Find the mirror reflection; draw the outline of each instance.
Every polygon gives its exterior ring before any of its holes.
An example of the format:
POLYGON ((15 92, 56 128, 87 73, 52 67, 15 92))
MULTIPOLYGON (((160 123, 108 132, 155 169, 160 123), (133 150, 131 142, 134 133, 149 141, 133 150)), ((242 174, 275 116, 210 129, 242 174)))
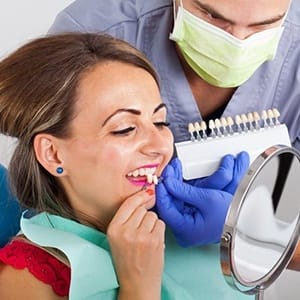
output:
POLYGON ((226 219, 221 245, 221 264, 225 278, 229 284, 243 292, 251 294, 255 293, 262 295, 262 291, 275 281, 287 266, 289 262, 298 265, 294 260, 298 256, 294 252, 298 239, 300 202, 297 198, 300 193, 300 186, 298 182, 300 171, 299 153, 294 148, 277 145, 269 148, 254 161, 236 193, 226 219))
POLYGON ((294 195, 299 195, 300 188, 299 184, 293 184, 299 165, 299 160, 290 153, 282 153, 273 159, 267 162, 262 170, 257 175, 247 194, 237 223, 235 240, 235 244, 233 250, 235 259, 234 264, 237 272, 244 282, 253 282, 259 280, 272 270, 283 254, 288 244, 296 225, 298 217, 299 204, 294 195), (293 194, 288 192, 294 190, 293 194))

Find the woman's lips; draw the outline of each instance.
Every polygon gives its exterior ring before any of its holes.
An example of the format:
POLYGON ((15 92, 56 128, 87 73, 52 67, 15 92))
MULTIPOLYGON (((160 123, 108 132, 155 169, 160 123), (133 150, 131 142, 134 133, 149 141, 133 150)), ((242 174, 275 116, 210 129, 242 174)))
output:
POLYGON ((140 186, 150 185, 147 180, 147 177, 145 176, 141 177, 127 177, 127 178, 133 185, 140 186))

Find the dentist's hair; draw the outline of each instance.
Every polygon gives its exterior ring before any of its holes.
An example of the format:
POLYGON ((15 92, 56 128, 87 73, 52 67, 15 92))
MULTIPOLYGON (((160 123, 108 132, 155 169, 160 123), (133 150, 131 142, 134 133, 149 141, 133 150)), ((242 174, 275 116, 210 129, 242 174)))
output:
POLYGON ((123 62, 143 69, 152 75, 158 85, 158 79, 156 73, 144 55, 128 43, 106 35, 98 34, 66 33, 36 39, 24 45, 0 62, 0 133, 19 139, 9 167, 11 183, 15 193, 21 203, 25 206, 33 208, 37 211, 45 211, 71 218, 76 218, 63 189, 56 178, 46 171, 39 163, 36 158, 33 145, 34 137, 39 133, 47 133, 60 138, 66 138, 70 136, 70 122, 74 117, 74 107, 77 99, 77 91, 81 78, 98 65, 110 61, 123 62))

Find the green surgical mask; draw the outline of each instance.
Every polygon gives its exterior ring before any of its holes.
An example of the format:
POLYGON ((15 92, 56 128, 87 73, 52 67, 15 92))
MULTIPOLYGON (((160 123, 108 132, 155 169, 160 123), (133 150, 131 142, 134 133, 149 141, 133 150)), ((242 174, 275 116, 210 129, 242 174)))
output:
POLYGON ((225 31, 195 16, 183 8, 182 4, 178 8, 177 16, 175 22, 170 38, 176 42, 179 47, 184 58, 193 70, 204 80, 212 85, 220 87, 237 87, 246 81, 258 68, 262 64, 266 61, 274 58, 279 41, 283 30, 282 26, 265 30, 254 34, 243 40, 237 38, 225 31))

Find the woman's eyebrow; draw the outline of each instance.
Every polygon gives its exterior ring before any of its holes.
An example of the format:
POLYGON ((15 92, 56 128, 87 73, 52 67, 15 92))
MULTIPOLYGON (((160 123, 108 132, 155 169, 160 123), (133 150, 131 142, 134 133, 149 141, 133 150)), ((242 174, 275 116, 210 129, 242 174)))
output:
MULTIPOLYGON (((102 127, 113 117, 118 114, 123 113, 129 113, 135 115, 141 115, 141 111, 136 109, 124 108, 120 108, 122 109, 118 109, 111 114, 110 116, 105 119, 102 125, 102 127)), ((166 108, 166 104, 162 103, 155 108, 153 113, 155 113, 159 110, 163 108, 167 109, 166 108)))
POLYGON ((160 104, 155 108, 153 113, 155 113, 159 110, 163 108, 167 109, 166 104, 162 103, 160 104))
POLYGON ((128 113, 136 115, 141 115, 141 111, 135 109, 125 108, 121 108, 123 109, 118 109, 114 112, 107 118, 105 120, 102 125, 102 127, 105 126, 105 125, 111 118, 120 113, 128 113))

